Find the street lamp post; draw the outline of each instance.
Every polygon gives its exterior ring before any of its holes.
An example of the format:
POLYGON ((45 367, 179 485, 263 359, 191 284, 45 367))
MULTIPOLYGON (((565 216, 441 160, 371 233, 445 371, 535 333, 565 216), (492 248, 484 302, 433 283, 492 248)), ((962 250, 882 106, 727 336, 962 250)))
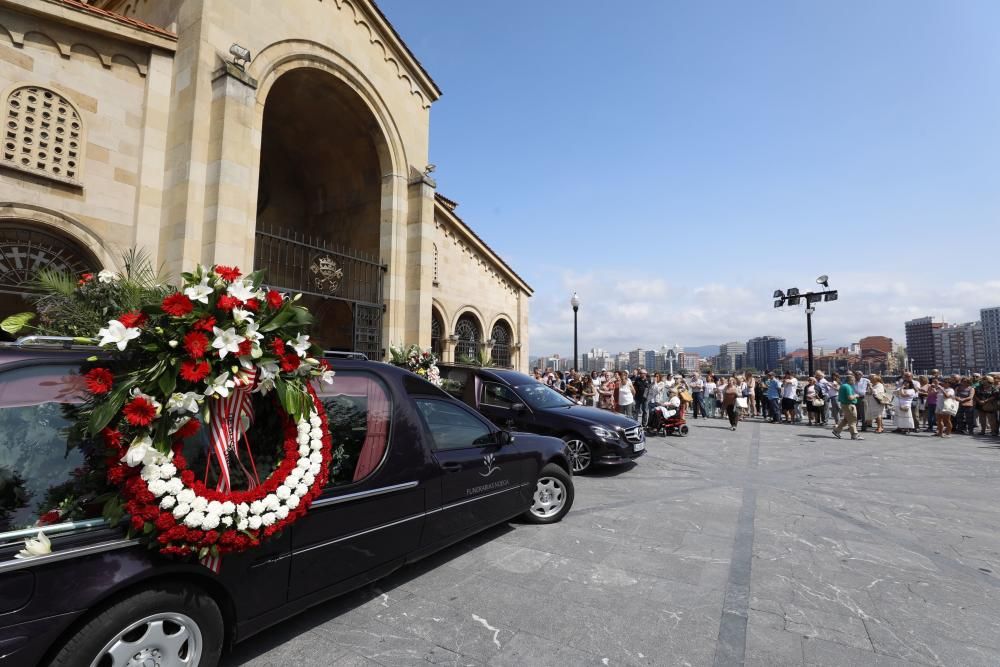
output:
POLYGON ((575 291, 570 301, 574 315, 574 354, 573 371, 577 371, 579 369, 578 362, 578 331, 577 322, 578 312, 580 304, 580 299, 575 291))
POLYGON ((828 289, 828 276, 823 275, 815 279, 817 283, 823 286, 823 291, 800 293, 799 288, 790 288, 785 292, 781 290, 775 290, 773 294, 775 308, 779 308, 785 305, 797 305, 805 298, 807 322, 808 370, 811 377, 814 373, 814 360, 811 316, 815 311, 814 304, 823 301, 834 301, 838 299, 838 291, 828 289))

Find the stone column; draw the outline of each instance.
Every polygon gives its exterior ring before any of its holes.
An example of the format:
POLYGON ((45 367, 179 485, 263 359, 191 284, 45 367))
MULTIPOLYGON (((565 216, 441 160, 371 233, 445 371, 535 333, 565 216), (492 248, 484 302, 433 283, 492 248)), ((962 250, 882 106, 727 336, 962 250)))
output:
POLYGON ((390 173, 383 176, 382 191, 380 242, 380 258, 388 267, 388 271, 383 277, 383 300, 387 307, 383 320, 383 345, 386 349, 393 344, 409 344, 406 338, 406 313, 404 308, 406 299, 407 233, 407 226, 406 222, 408 198, 406 176, 401 174, 390 173))
POLYGON ((160 245, 161 220, 164 195, 167 142, 173 61, 173 56, 151 49, 147 73, 144 105, 145 115, 138 175, 133 246, 148 253, 152 266, 159 266, 162 260, 160 245))
POLYGON ((430 347, 433 282, 433 268, 434 196, 436 184, 429 176, 423 175, 409 183, 408 190, 406 284, 405 343, 417 343, 422 348, 430 347))
POLYGON ((239 266, 248 274, 253 268, 253 257, 256 203, 251 195, 257 188, 250 178, 256 150, 252 138, 256 99, 257 81, 231 62, 225 62, 212 76, 211 130, 205 193, 205 219, 203 237, 202 262, 207 265, 218 264, 239 266))

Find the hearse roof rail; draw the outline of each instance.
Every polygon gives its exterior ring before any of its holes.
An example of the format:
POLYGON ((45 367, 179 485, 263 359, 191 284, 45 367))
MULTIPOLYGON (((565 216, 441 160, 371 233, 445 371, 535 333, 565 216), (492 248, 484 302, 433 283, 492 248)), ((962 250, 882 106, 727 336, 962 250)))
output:
POLYGON ((329 350, 324 352, 324 357, 331 358, 351 359, 356 360, 369 361, 366 355, 360 352, 332 351, 329 350))
POLYGON ((31 335, 21 337, 12 342, 1 342, 0 346, 10 348, 50 348, 55 347, 65 349, 98 349, 97 345, 85 338, 79 338, 68 336, 56 336, 31 335))

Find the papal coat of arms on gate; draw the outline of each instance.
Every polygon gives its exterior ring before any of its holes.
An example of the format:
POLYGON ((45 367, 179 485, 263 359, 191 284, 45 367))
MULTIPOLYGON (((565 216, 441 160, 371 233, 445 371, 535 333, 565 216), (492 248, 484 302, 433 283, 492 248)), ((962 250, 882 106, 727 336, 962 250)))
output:
POLYGON ((314 275, 314 285, 317 291, 324 292, 331 294, 335 293, 339 287, 343 276, 343 270, 331 256, 327 255, 318 257, 311 263, 310 270, 314 275))

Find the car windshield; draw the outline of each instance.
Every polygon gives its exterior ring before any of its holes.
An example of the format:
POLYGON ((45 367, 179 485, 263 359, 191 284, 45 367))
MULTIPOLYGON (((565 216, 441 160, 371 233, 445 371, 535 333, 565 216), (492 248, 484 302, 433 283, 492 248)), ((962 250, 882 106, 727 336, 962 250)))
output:
POLYGON ((515 387, 519 396, 523 399, 528 406, 538 409, 544 409, 556 407, 564 407, 575 405, 575 403, 558 392, 543 384, 539 383, 532 383, 515 387))

